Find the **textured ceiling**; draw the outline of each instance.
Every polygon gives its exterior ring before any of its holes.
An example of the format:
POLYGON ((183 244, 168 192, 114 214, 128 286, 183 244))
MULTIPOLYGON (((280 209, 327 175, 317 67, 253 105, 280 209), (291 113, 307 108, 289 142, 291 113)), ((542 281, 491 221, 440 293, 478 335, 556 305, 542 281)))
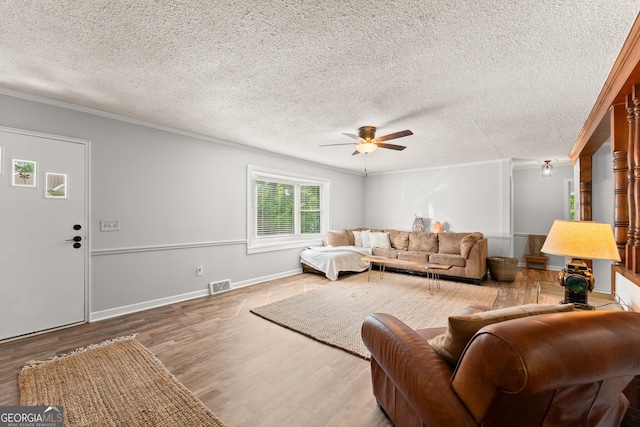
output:
POLYGON ((608 75, 640 7, 638 0, 406 0, 390 1, 364 0, 162 1, 0 0, 0 88, 38 95, 189 132, 360 172, 365 168, 365 155, 351 156, 355 146, 318 147, 322 145, 353 142, 341 133, 357 133, 358 126, 378 126, 378 136, 410 128, 415 135, 389 142, 406 145, 406 151, 378 150, 366 157, 370 173, 511 158, 535 160, 566 158, 608 75))

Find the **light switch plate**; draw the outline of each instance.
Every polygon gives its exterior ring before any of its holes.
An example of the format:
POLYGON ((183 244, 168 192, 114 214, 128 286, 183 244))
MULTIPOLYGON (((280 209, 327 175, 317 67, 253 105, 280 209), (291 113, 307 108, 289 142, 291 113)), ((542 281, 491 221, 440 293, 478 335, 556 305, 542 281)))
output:
POLYGON ((101 231, 118 231, 119 229, 119 221, 100 221, 100 227, 101 231))

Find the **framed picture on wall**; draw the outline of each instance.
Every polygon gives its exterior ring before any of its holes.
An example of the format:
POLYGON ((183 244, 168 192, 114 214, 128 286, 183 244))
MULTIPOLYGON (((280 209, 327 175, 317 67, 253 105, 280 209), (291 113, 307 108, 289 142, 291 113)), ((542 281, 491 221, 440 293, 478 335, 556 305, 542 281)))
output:
POLYGON ((46 188, 45 193, 45 198, 66 199, 68 196, 68 189, 67 174, 57 173, 53 173, 47 172, 45 175, 46 188))
POLYGON ((19 187, 31 187, 35 188, 37 185, 37 162, 28 160, 12 159, 12 186, 19 187))

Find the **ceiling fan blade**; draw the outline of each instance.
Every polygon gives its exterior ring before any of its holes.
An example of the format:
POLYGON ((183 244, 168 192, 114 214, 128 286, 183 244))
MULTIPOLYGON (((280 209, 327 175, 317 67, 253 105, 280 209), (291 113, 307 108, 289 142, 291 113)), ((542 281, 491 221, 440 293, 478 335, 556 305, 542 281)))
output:
POLYGON ((377 141, 384 141, 398 138, 408 136, 413 134, 413 132, 409 130, 403 130, 405 131, 401 131, 386 135, 382 136, 376 138, 377 141))
POLYGON ((380 143, 375 144, 380 148, 390 149, 400 151, 404 150, 406 147, 404 146, 392 144, 380 143))
POLYGON ((325 144, 319 145, 319 147, 334 146, 352 145, 357 145, 357 143, 340 143, 336 144, 325 144))
POLYGON ((343 133, 343 135, 350 137, 354 139, 360 140, 361 138, 357 135, 349 133, 343 133))

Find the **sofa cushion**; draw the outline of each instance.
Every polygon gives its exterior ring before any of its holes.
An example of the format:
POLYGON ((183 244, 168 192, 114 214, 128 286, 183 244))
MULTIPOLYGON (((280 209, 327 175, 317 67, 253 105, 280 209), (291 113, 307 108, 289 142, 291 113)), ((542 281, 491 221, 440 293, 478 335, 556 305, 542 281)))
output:
POLYGON ((456 267, 466 267, 466 259, 462 255, 446 254, 440 253, 431 254, 429 258, 429 262, 433 263, 438 264, 450 265, 456 267))
POLYGON ((349 245, 350 246, 355 246, 355 238, 352 230, 346 229, 348 230, 345 230, 347 234, 349 245))
POLYGON ((476 243, 483 238, 483 233, 470 233, 462 238, 460 244, 460 252, 462 256, 466 259, 468 258, 472 248, 476 243))
POLYGON ((375 256, 379 256, 392 259, 397 259, 399 251, 395 249, 385 249, 377 247, 373 247, 375 248, 372 248, 372 254, 375 256))
POLYGON ((438 235, 434 233, 416 232, 409 232, 409 241, 408 250, 411 251, 429 252, 433 253, 438 252, 438 235))
POLYGON ((328 230, 325 234, 323 241, 323 246, 349 246, 349 241, 348 236, 346 230, 328 230))
POLYGON ((478 330, 487 325, 517 318, 549 313, 574 311, 574 304, 529 304, 467 315, 449 316, 447 331, 443 334, 435 337, 427 342, 448 362, 450 366, 455 367, 465 348, 470 339, 475 335, 478 330))
POLYGON ((392 230, 388 230, 390 240, 392 248, 400 250, 407 250, 409 245, 409 232, 403 231, 392 230))
POLYGON ((391 249, 389 237, 389 233, 381 232, 370 232, 370 238, 371 248, 376 248, 391 249))
POLYGON ((470 233, 455 233, 442 233, 438 234, 439 248, 438 253, 454 254, 461 254, 460 248, 460 244, 463 237, 470 233))
POLYGON ((410 251, 399 251, 397 255, 398 259, 416 262, 425 264, 428 262, 430 253, 426 252, 418 251, 414 251, 408 250, 410 251))

